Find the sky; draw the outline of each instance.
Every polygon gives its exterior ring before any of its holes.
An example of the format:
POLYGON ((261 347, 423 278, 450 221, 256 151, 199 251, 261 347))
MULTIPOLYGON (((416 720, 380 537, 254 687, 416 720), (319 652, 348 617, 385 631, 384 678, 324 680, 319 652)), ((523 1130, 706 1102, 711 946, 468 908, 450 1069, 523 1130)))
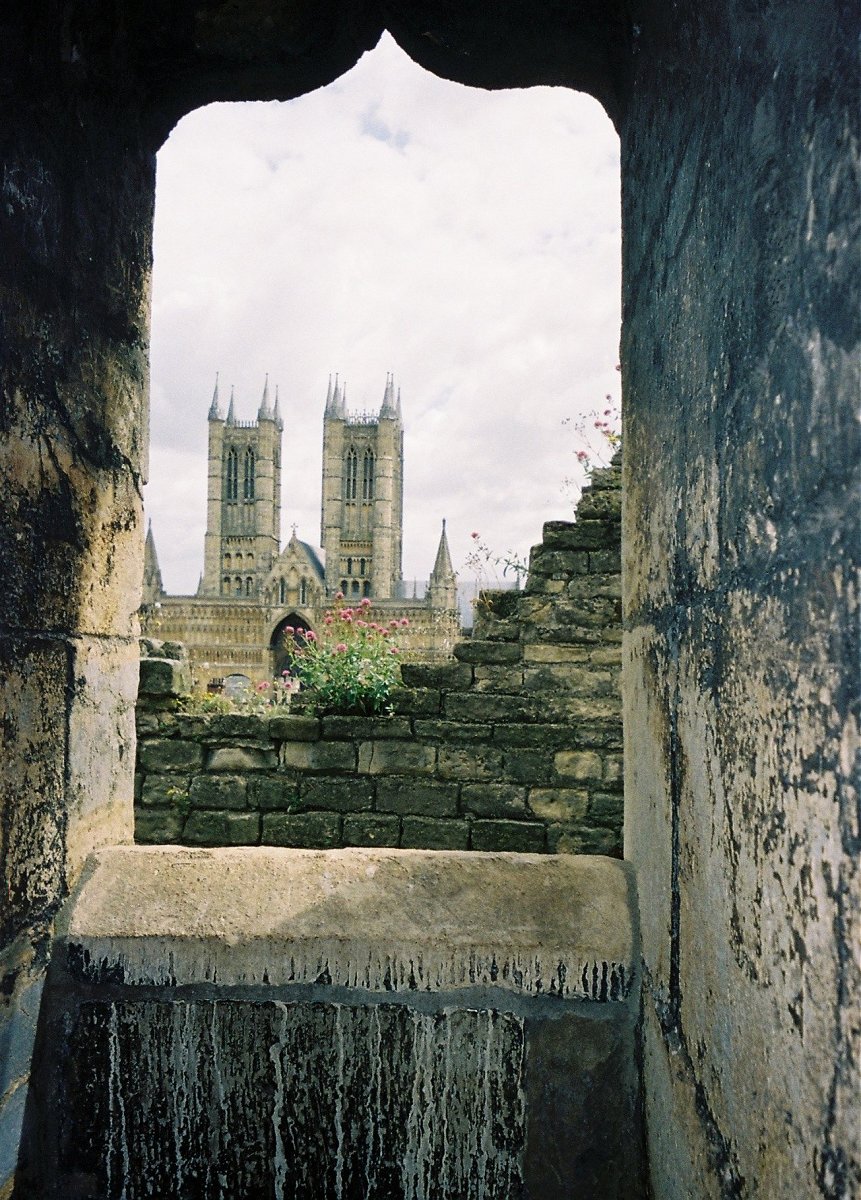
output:
MULTIPOLYGON (((454 567, 464 578, 475 575, 474 547, 487 546, 488 556, 526 556, 546 520, 571 518, 572 498, 563 481, 579 475, 575 452, 584 444, 571 423, 619 398, 620 234, 618 137, 600 106, 589 97, 556 87, 488 92, 443 81, 420 69, 387 36, 334 84, 289 103, 215 104, 192 113, 178 125, 158 155, 153 292, 150 473, 144 499, 168 593, 192 593, 202 568, 206 513, 207 415, 217 371, 224 406, 234 385, 238 420, 255 418, 267 373, 284 415, 282 545, 295 522, 299 538, 319 546, 322 418, 329 374, 340 373, 350 410, 379 410, 388 371, 401 391, 405 431, 404 578, 428 578, 445 518, 454 567)), ((486 584, 502 580, 502 567, 486 560, 479 569, 486 584)))

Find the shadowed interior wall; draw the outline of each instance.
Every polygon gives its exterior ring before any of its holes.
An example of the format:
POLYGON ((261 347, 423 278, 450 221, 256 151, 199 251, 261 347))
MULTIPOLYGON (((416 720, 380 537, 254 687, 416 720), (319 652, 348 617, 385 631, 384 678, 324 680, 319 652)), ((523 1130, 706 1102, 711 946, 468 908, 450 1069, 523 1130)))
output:
POLYGON ((483 87, 557 83, 589 90, 603 102, 621 130, 623 185, 623 374, 626 454, 628 851, 639 872, 647 985, 645 1059, 653 1187, 657 1196, 849 1195, 858 1187, 856 1003, 859 823, 850 767, 855 749, 857 494, 853 478, 858 442, 850 417, 857 398, 857 108, 856 13, 840 0, 622 4, 410 3, 395 5, 172 3, 83 6, 17 6, 0 17, 0 244, 0 417, 3 743, 2 808, 4 1069, 0 1084, 0 1195, 9 1190, 29 1062, 29 1037, 52 918, 88 848, 130 836, 134 630, 141 565, 140 488, 145 430, 147 307, 155 150, 181 114, 212 99, 289 98, 338 76, 389 26, 406 50, 431 71, 483 87))

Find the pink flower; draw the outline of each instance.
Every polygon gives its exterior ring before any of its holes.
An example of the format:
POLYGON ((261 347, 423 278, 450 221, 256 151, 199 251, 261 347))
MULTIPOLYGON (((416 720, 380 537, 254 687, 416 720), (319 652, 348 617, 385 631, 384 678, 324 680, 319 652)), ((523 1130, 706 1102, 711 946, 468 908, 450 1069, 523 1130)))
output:
POLYGON ((368 628, 368 623, 360 619, 355 621, 356 627, 363 628, 368 628))
POLYGON ((324 623, 327 625, 331 625, 333 622, 333 617, 329 615, 327 615, 324 619, 324 623))
POLYGON ((393 645, 390 649, 390 653, 394 655, 398 655, 399 651, 398 647, 394 646, 393 645))
POLYGON ((579 450, 576 455, 577 459, 582 463, 588 461, 588 453, 583 450, 579 450))
POLYGON ((269 688, 269 683, 265 681, 260 681, 256 686, 256 690, 259 692, 263 692, 269 688))
POLYGON ((346 652, 347 648, 345 643, 341 642, 336 645, 335 650, 336 652, 341 653, 346 652))
POLYGON ((360 605, 361 608, 367 608, 371 607, 371 601, 367 596, 361 600, 360 605))
POLYGON ((353 619, 352 613, 346 610, 340 614, 342 621, 349 623, 351 623, 353 619))
POLYGON ((608 410, 605 410, 603 416, 607 417, 612 415, 612 411, 611 409, 607 409, 608 410))
POLYGON ((478 539, 480 535, 478 531, 473 531, 470 535, 472 539, 478 539))
POLYGON ((317 636, 315 632, 309 629, 303 633, 307 640, 312 642, 317 640, 317 636))
POLYGON ((403 627, 407 627, 410 623, 408 618, 405 617, 401 619, 400 624, 403 627))
POLYGON ((296 632, 294 627, 288 624, 285 628, 285 633, 293 635, 296 632))
POLYGON ((335 595, 334 599, 337 601, 342 601, 344 598, 344 594, 342 591, 338 591, 335 595))
POLYGON ((390 627, 393 628, 397 628, 400 622, 396 619, 391 619, 389 623, 390 627))
POLYGON ((285 678, 289 677, 291 673, 290 670, 285 668, 281 673, 283 678, 285 678))

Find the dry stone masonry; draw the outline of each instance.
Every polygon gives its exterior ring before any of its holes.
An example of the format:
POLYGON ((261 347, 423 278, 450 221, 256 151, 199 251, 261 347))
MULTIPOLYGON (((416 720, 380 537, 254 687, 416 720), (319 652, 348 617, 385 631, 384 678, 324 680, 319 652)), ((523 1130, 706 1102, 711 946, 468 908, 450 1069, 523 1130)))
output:
POLYGON ((292 847, 379 846, 462 850, 621 854, 622 806, 620 503, 620 465, 597 472, 579 505, 576 523, 554 522, 545 526, 543 543, 533 549, 526 592, 484 593, 480 598, 473 638, 457 645, 452 663, 402 666, 403 686, 392 696, 393 715, 380 717, 289 715, 264 718, 253 715, 190 716, 176 711, 176 695, 188 686, 188 673, 181 659, 143 657, 137 722, 139 742, 136 782, 136 840, 206 846, 259 844, 292 847))

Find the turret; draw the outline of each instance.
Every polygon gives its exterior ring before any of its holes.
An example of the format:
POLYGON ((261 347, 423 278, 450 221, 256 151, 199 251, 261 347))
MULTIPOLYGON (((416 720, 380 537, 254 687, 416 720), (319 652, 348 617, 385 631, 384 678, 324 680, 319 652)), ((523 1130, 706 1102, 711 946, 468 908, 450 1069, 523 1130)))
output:
POLYGON ((427 596, 428 602, 432 607, 452 610, 457 608, 457 580, 453 568, 447 539, 445 518, 443 519, 441 535, 434 565, 429 582, 427 596))
POLYGON ((219 390, 219 374, 216 372, 215 382, 211 405, 209 410, 208 417, 209 421, 223 421, 224 417, 220 407, 219 390))

